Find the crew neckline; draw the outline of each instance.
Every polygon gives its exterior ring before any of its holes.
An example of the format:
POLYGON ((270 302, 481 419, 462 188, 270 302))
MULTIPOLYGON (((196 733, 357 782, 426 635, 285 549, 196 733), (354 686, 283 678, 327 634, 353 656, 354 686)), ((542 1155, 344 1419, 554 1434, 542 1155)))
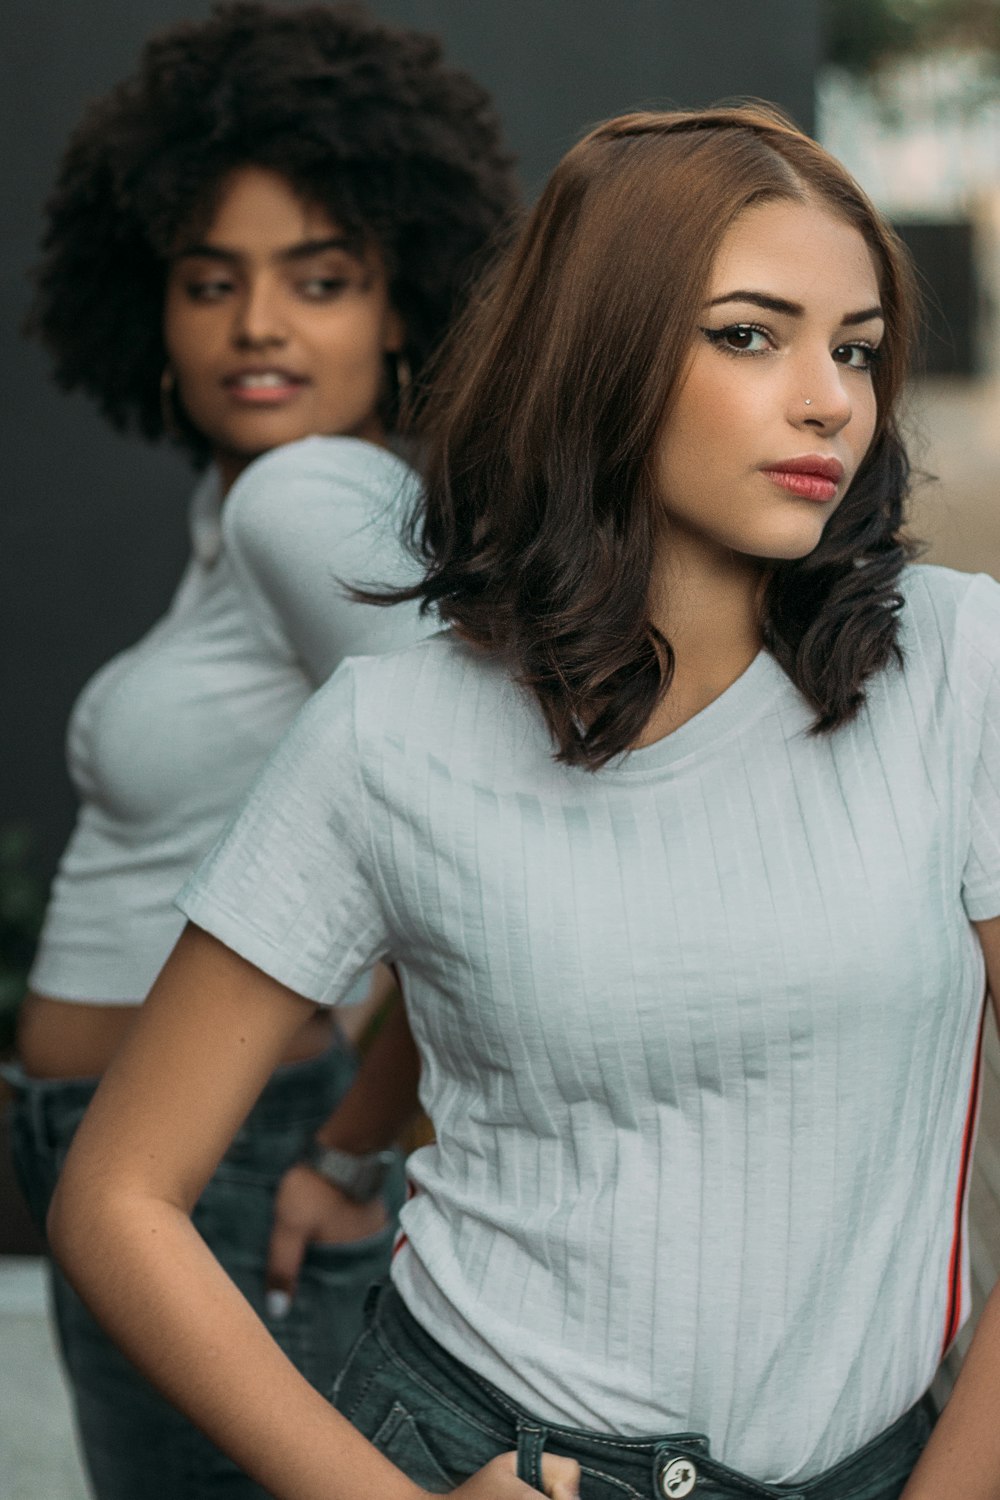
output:
POLYGON ((742 673, 716 698, 675 730, 649 745, 629 750, 603 768, 602 775, 630 778, 675 769, 695 758, 702 759, 768 712, 782 692, 790 686, 789 680, 772 655, 762 648, 742 673))

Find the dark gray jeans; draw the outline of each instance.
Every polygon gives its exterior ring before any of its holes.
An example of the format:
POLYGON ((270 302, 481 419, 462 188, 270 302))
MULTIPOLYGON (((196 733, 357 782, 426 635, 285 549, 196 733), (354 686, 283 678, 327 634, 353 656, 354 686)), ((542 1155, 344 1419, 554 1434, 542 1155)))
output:
MULTIPOLYGON (((391 1250, 393 1225, 372 1238, 341 1246, 314 1246, 308 1251, 290 1313, 278 1321, 268 1317, 264 1303, 264 1271, 276 1184, 347 1088, 355 1069, 354 1052, 338 1044, 316 1059, 280 1069, 271 1079, 195 1208, 193 1222, 226 1270, 265 1321, 280 1345, 312 1384, 326 1395, 361 1327, 366 1289, 385 1273, 391 1250)), ((52 1303, 86 1462, 98 1500, 266 1500, 266 1494, 155 1391, 103 1333, 57 1268, 51 1268, 52 1303)), ((68 1147, 97 1084, 93 1080, 43 1081, 4 1069, 17 1089, 13 1129, 15 1168, 34 1215, 41 1227, 68 1147)), ((402 1173, 392 1189, 393 1211, 399 1207, 402 1173)))
POLYGON ((372 1442, 416 1483, 436 1494, 448 1491, 501 1452, 518 1450, 520 1476, 537 1487, 543 1451, 577 1458, 582 1468, 582 1500, 720 1500, 897 1500, 934 1423, 928 1404, 921 1402, 884 1433, 848 1459, 803 1485, 765 1485, 712 1459, 709 1440, 700 1434, 680 1433, 639 1440, 621 1440, 538 1421, 445 1352, 411 1316, 397 1293, 388 1285, 369 1294, 365 1330, 337 1380, 333 1402, 372 1442))

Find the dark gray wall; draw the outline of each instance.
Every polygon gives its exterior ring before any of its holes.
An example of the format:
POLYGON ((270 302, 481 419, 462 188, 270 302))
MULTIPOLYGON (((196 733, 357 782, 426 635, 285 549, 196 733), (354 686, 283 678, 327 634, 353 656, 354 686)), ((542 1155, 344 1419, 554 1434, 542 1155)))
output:
MULTIPOLYGON (((185 553, 184 512, 189 479, 180 460, 108 433, 84 402, 59 395, 48 383, 43 357, 17 335, 28 300, 25 270, 33 258, 42 203, 62 145, 85 102, 128 72, 145 35, 178 19, 204 17, 210 6, 190 0, 7 0, 1 82, 5 232, 0 257, 0 356, 6 487, 0 507, 0 701, 3 705, 0 822, 26 821, 37 830, 39 871, 49 873, 70 827, 74 804, 61 759, 64 723, 76 691, 99 662, 144 631, 166 603, 185 553)), ((533 193, 563 151, 589 123, 629 108, 670 103, 700 104, 749 93, 781 101, 807 129, 812 126, 813 82, 820 42, 818 0, 496 0, 372 0, 372 8, 385 19, 419 26, 444 35, 453 58, 471 68, 494 92, 521 160, 524 184, 533 193)))
POLYGON ((474 71, 500 101, 527 188, 536 191, 557 160, 587 125, 626 110, 648 106, 705 105, 736 95, 753 95, 781 102, 806 130, 813 127, 814 76, 820 47, 819 0, 756 0, 749 4, 734 0, 376 0, 375 8, 384 18, 420 27, 446 37, 453 57, 474 71))

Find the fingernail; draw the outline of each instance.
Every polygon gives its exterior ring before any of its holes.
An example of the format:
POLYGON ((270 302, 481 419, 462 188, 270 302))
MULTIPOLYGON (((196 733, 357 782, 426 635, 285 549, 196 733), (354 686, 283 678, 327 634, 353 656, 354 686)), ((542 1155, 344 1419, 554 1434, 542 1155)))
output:
POLYGON ((267 1314, 271 1319, 280 1320, 287 1316, 291 1308, 292 1299, 287 1291, 279 1289, 271 1289, 266 1292, 265 1301, 265 1307, 267 1314))

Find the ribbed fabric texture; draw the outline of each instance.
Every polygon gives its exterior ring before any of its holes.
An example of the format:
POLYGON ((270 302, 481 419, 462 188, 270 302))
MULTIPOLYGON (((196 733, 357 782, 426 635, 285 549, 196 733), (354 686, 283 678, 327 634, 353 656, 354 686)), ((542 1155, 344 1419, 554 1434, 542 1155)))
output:
POLYGON ((57 873, 30 983, 42 993, 70 1000, 133 1003, 143 1000, 184 925, 172 902, 180 886, 217 838, 260 767, 313 689, 347 656, 393 648, 415 641, 430 630, 411 605, 389 612, 347 600, 338 582, 400 582, 414 572, 397 539, 402 508, 412 498, 417 476, 398 458, 368 443, 342 438, 313 438, 275 450, 247 467, 221 506, 216 475, 210 472, 196 489, 191 514, 193 555, 169 611, 141 641, 106 664, 81 692, 67 734, 69 768, 81 800, 78 821, 57 873))
POLYGON ((983 960, 969 920, 1000 914, 1000 586, 924 567, 905 576, 904 669, 889 668, 870 687, 867 711, 831 737, 809 736, 809 712, 791 684, 765 653, 720 698, 675 733, 596 774, 557 766, 536 707, 492 664, 447 635, 377 660, 345 664, 305 709, 252 792, 240 818, 180 898, 184 912, 267 972, 314 1000, 334 1004, 376 957, 397 963, 423 1061, 422 1094, 438 1140, 409 1159, 413 1188, 393 1276, 412 1313, 452 1354, 543 1418, 625 1436, 695 1429, 725 1462, 770 1482, 799 1481, 837 1462, 893 1422, 928 1386, 967 1295, 960 1195, 984 983, 983 960))

